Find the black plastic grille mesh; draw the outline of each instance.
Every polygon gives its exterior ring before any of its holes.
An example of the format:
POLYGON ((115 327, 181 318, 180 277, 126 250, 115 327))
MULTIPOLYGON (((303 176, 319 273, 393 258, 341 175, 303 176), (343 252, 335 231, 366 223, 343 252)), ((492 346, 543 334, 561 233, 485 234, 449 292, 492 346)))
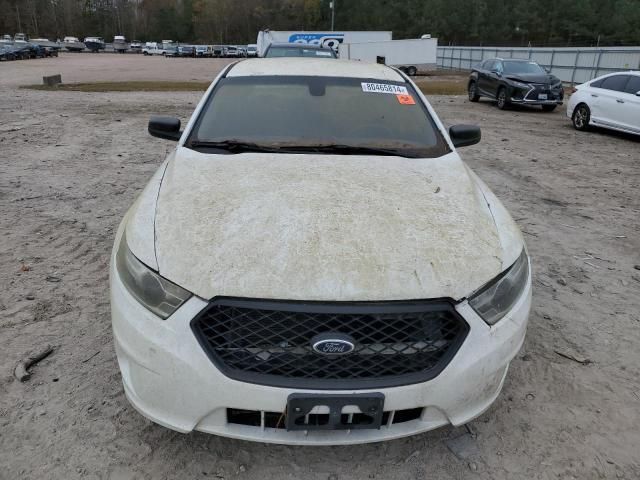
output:
POLYGON ((229 376, 263 384, 279 384, 275 378, 314 380, 314 386, 339 381, 354 381, 393 378, 410 374, 420 374, 423 380, 434 377, 445 366, 466 336, 468 326, 448 303, 440 302, 441 309, 427 303, 424 311, 402 311, 402 305, 397 311, 389 312, 388 304, 382 304, 384 313, 376 313, 369 303, 362 313, 331 311, 331 306, 321 313, 300 311, 305 306, 282 302, 286 309, 277 309, 278 305, 257 303, 254 309, 249 301, 243 306, 214 301, 192 322, 192 328, 200 343, 213 361, 229 376), (355 350, 348 355, 330 356, 319 354, 312 349, 311 341, 314 336, 329 332, 350 335, 355 341, 355 350))

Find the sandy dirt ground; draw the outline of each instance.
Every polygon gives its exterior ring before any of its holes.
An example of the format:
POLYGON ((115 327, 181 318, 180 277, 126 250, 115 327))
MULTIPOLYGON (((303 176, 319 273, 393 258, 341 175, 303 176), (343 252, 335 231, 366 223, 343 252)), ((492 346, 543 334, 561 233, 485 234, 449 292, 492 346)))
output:
POLYGON ((140 54, 80 53, 62 53, 60 56, 32 61, 7 62, 0 65, 0 85, 13 86, 40 84, 43 76, 61 74, 63 83, 72 83, 104 81, 204 81, 213 80, 223 66, 236 60, 219 58, 207 59, 177 58, 167 58, 159 56, 144 56, 140 54))
POLYGON ((151 114, 176 115, 186 121, 200 93, 90 93, 18 90, 15 85, 37 83, 44 74, 62 73, 65 81, 156 79, 186 80, 214 78, 221 61, 152 59, 131 56, 75 54, 52 59, 0 63, 0 445, 0 479, 84 478, 89 479, 183 479, 187 478, 310 479, 639 479, 640 471, 640 140, 606 132, 579 133, 573 130, 562 109, 551 114, 530 110, 499 111, 491 102, 470 103, 463 97, 432 97, 431 101, 445 123, 477 123, 483 127, 483 143, 460 151, 470 166, 492 187, 524 231, 534 267, 534 304, 525 346, 513 362, 502 393, 491 409, 464 428, 450 427, 396 441, 349 447, 287 447, 236 441, 198 433, 183 435, 156 425, 138 415, 125 399, 112 343, 108 297, 108 262, 114 232, 123 215, 160 163, 172 144, 146 135, 146 123, 151 114), (14 379, 13 368, 28 352, 51 343, 57 350, 34 368, 32 379, 23 383, 14 379))

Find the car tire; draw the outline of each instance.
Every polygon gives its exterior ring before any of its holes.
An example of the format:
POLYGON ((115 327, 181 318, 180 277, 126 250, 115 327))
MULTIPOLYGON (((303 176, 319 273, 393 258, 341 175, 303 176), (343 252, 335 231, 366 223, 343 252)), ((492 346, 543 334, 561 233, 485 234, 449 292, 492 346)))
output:
POLYGON ((585 131, 589 128, 590 112, 589 108, 586 104, 582 103, 577 105, 573 112, 572 117, 572 122, 575 129, 581 131, 585 131))
POLYGON ((478 102, 480 98, 480 96, 478 93, 477 89, 477 85, 475 81, 471 81, 468 86, 468 95, 469 101, 474 102, 478 102))
POLYGON ((505 110, 508 106, 507 91, 505 87, 500 87, 497 93, 496 100, 497 98, 497 105, 500 110, 505 110))
POLYGON ((542 105, 542 110, 546 112, 551 112, 555 110, 557 106, 558 105, 542 105))
POLYGON ((407 75, 412 77, 417 75, 417 68, 414 66, 410 66, 406 68, 406 71, 407 75))

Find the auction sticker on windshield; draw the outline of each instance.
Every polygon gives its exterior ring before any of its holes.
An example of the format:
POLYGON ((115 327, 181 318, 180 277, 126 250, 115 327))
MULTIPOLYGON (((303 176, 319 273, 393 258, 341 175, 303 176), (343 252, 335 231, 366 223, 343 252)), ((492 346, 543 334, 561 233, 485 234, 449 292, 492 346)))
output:
POLYGON ((403 95, 407 95, 408 91, 406 87, 390 84, 371 83, 365 82, 361 82, 363 92, 378 93, 382 93, 398 95, 399 94, 403 95))
POLYGON ((405 105, 415 105, 415 101, 411 95, 401 95, 399 94, 395 96, 397 97, 399 103, 405 105))

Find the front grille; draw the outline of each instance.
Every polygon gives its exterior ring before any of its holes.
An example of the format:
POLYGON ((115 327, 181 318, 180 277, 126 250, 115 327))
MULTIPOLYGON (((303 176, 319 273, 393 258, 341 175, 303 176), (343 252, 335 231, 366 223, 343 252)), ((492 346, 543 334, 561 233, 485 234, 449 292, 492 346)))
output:
POLYGON ((339 303, 268 301, 220 297, 212 301, 191 323, 192 329, 203 349, 222 372, 232 378, 256 384, 308 389, 377 388, 422 382, 435 377, 447 365, 466 337, 469 327, 457 313, 451 303, 443 301, 339 303), (312 347, 312 338, 322 334, 348 335, 356 346, 350 354, 336 356, 317 353, 312 347))
POLYGON ((534 101, 538 100, 538 94, 546 94, 548 100, 555 100, 561 97, 561 92, 554 92, 548 84, 530 84, 534 88, 525 95, 525 99, 534 101))

